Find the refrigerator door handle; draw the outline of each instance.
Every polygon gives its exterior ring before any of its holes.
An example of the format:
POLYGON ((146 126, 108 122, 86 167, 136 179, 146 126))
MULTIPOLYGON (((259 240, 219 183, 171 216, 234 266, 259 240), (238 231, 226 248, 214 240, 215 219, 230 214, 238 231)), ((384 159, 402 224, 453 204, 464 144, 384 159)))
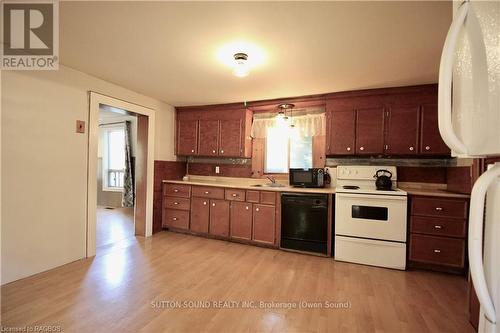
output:
POLYGON ((468 246, 470 270, 473 283, 480 303, 486 317, 491 323, 496 324, 496 314, 493 302, 489 293, 488 287, 485 276, 483 262, 483 228, 484 208, 486 195, 489 185, 500 176, 500 164, 495 164, 495 166, 484 173, 477 179, 472 190, 470 202, 469 229, 468 246))
POLYGON ((469 2, 465 1, 460 7, 455 17, 450 26, 444 45, 442 52, 439 71, 438 102, 438 124, 440 133, 444 141, 450 149, 460 155, 466 154, 467 149, 463 142, 460 140, 454 131, 452 123, 452 78, 454 62, 454 57, 460 31, 466 19, 469 9, 469 2))

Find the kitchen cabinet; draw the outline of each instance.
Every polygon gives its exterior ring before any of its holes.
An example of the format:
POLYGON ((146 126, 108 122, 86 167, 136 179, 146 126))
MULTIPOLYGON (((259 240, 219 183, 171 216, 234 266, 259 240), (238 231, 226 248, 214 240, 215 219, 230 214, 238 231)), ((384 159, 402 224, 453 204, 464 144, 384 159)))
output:
POLYGON ((252 239, 252 218, 253 204, 251 203, 235 201, 231 203, 230 222, 230 236, 235 239, 250 240, 252 239))
POLYGON ((419 196, 411 196, 410 213, 409 260, 410 267, 421 268, 462 274, 465 270, 466 266, 466 238, 468 207, 468 200, 464 198, 442 198, 419 196))
POLYGON ((191 200, 191 212, 190 231, 198 233, 208 234, 209 228, 209 222, 210 214, 209 216, 210 208, 210 204, 209 199, 203 198, 193 197, 191 200))
POLYGON ((242 131, 241 120, 220 120, 220 143, 219 156, 238 156, 242 153, 241 148, 241 143, 242 131))
POLYGON ((190 214, 190 202, 191 186, 186 185, 168 184, 164 184, 163 189, 163 202, 162 227, 168 228, 172 228, 180 230, 189 230, 190 214))
POLYGON ((351 155, 355 154, 355 146, 356 112, 353 108, 352 110, 346 110, 331 112, 327 112, 327 148, 326 146, 327 155, 351 155))
POLYGON ((219 148, 219 122, 216 120, 199 120, 199 136, 198 155, 207 156, 217 156, 219 148))
POLYGON ((259 204, 253 204, 253 236, 252 238, 254 241, 269 244, 275 244, 275 208, 274 206, 259 204))
POLYGON ((230 215, 230 205, 229 201, 223 200, 210 200, 210 210, 209 214, 210 218, 209 225, 209 233, 212 235, 222 237, 229 237, 229 229, 230 225, 229 221, 230 215))
POLYGON ((438 113, 436 104, 430 104, 428 105, 423 105, 421 109, 421 121, 420 144, 420 153, 426 155, 450 155, 450 150, 447 145, 443 141, 439 132, 438 123, 438 113))
POLYGON ((356 121, 356 153, 359 155, 382 155, 384 151, 384 108, 371 108, 369 109, 363 109, 357 110, 356 121))
POLYGON ((186 156, 191 155, 198 155, 198 121, 194 120, 185 120, 179 119, 177 122, 177 151, 178 155, 182 155, 186 156))
POLYGON ((250 136, 252 121, 252 111, 245 109, 225 109, 218 107, 214 109, 203 107, 188 107, 186 108, 177 108, 177 140, 176 151, 178 156, 208 156, 231 157, 251 157, 252 140, 250 136))
POLYGON ((385 149, 385 153, 389 155, 415 155, 419 153, 418 142, 420 124, 420 107, 417 105, 412 105, 410 106, 391 106, 387 113, 386 132, 385 149))

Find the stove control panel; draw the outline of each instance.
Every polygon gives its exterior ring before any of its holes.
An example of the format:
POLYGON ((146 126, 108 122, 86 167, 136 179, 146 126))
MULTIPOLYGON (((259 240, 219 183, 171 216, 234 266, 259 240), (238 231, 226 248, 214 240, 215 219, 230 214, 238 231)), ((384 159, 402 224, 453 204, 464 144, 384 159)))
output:
POLYGON ((397 170, 395 166, 337 166, 337 179, 366 180, 374 180, 375 173, 379 170, 386 170, 392 173, 391 180, 397 180, 397 170))

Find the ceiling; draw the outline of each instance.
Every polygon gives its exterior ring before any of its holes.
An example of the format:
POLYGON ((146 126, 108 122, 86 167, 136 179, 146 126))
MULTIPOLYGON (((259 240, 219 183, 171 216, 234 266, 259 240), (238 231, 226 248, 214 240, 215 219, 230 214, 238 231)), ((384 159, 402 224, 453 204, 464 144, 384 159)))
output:
POLYGON ((370 88, 411 85, 437 82, 440 53, 452 14, 452 1, 360 2, 140 2, 70 2, 60 2, 60 57, 62 64, 174 105, 196 105, 256 100, 370 88), (217 52, 233 42, 241 42, 252 45, 263 51, 261 63, 244 78, 235 77, 228 66, 221 63, 217 52))

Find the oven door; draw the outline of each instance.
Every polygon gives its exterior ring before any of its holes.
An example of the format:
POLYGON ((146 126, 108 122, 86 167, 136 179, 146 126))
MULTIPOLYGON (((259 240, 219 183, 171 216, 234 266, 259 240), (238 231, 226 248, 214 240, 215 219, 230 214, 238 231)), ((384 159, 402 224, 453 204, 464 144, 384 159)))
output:
POLYGON ((360 194, 336 193, 335 234, 344 236, 357 237, 380 240, 385 240, 401 242, 406 242, 407 218, 407 196, 378 195, 360 194))

